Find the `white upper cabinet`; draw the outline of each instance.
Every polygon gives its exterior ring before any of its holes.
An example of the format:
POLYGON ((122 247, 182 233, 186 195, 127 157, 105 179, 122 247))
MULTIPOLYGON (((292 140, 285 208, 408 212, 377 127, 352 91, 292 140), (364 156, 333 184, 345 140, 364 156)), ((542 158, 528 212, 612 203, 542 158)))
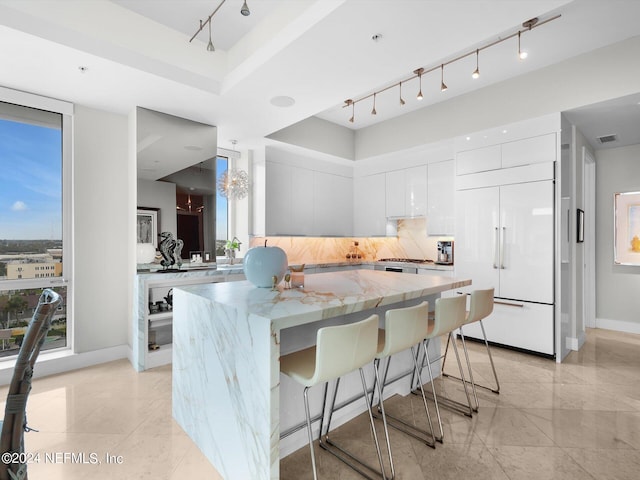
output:
POLYGON ((386 217, 405 217, 405 173, 403 169, 386 173, 386 185, 385 189, 386 193, 386 217))
POLYGON ((452 160, 438 162, 427 164, 427 207, 427 235, 454 235, 455 216, 454 205, 454 184, 455 180, 454 171, 454 161, 452 160))
POLYGON ((501 145, 491 145, 493 146, 484 147, 472 150, 458 152, 456 156, 456 175, 462 175, 501 168, 501 145))
POLYGON ((414 217, 426 215, 427 201, 427 167, 424 165, 386 173, 386 217, 414 217))
POLYGON ((316 235, 347 236, 353 233, 353 178, 320 172, 312 172, 314 177, 313 188, 313 226, 311 234, 316 235))
POLYGON ((266 182, 265 235, 299 235, 318 236, 322 235, 345 236, 353 235, 353 187, 352 178, 270 161, 266 161, 266 182))
POLYGON ((293 167, 279 163, 267 162, 266 165, 265 183, 266 207, 265 216, 266 230, 265 234, 270 235, 282 235, 291 234, 292 198, 292 171, 293 167))
POLYGON ((405 215, 409 217, 425 216, 427 212, 427 165, 410 168, 405 170, 405 215))
POLYGON ((386 176, 385 172, 377 174, 354 178, 354 217, 353 219, 355 236, 384 236, 386 233, 386 196, 385 192, 386 176))
POLYGON ((546 162, 552 162, 556 160, 556 133, 550 133, 548 134, 502 144, 502 168, 546 162))

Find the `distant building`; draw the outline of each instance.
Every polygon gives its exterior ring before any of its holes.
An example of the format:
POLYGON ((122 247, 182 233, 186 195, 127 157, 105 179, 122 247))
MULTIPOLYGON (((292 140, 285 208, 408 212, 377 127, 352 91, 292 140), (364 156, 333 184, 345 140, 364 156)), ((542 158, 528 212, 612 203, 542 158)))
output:
POLYGON ((50 257, 47 259, 39 258, 37 259, 31 258, 20 260, 14 260, 7 262, 7 273, 6 280, 28 279, 32 279, 54 277, 58 277, 62 275, 62 263, 50 257))

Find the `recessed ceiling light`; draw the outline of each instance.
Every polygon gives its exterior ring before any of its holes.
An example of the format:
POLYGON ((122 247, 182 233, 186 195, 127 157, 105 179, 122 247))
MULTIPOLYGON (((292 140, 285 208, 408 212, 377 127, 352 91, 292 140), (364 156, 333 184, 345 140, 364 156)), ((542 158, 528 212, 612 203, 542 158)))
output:
POLYGON ((88 69, 88 67, 84 66, 79 66, 78 68, 81 73, 86 73, 86 72, 88 69))
POLYGON ((185 151, 186 150, 193 151, 201 151, 202 149, 202 147, 193 145, 186 145, 188 146, 184 146, 185 151))
POLYGON ((291 97, 287 96, 274 96, 270 101, 271 104, 278 107, 289 107, 294 105, 295 104, 295 100, 291 97))

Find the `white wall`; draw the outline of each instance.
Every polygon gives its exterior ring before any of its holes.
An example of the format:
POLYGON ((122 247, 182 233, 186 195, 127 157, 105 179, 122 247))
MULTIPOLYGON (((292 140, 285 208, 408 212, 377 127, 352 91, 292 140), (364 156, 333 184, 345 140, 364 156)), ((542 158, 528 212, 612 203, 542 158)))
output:
POLYGON ((119 346, 126 344, 131 301, 134 262, 129 239, 135 238, 131 207, 136 202, 131 198, 135 187, 135 169, 132 174, 128 159, 128 117, 76 105, 74 120, 74 176, 73 183, 74 205, 74 287, 75 291, 74 320, 75 353, 79 353, 119 346))
POLYGON ((606 328, 635 333, 640 333, 640 266, 632 266, 614 265, 614 193, 640 191, 640 145, 596 151, 596 277, 597 304, 596 309, 596 327, 606 328))
POLYGON ((137 179, 137 206, 144 207, 160 208, 160 228, 158 232, 167 231, 172 232, 177 239, 176 193, 176 185, 169 182, 165 182, 137 179))

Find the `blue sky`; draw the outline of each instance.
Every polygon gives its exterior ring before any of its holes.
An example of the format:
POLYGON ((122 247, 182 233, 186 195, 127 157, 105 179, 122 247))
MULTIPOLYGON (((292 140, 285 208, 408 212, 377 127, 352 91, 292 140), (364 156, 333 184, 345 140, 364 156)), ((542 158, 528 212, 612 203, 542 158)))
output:
POLYGON ((32 240, 37 239, 58 240, 62 238, 62 191, 61 130, 0 119, 0 239, 17 239, 32 240))

